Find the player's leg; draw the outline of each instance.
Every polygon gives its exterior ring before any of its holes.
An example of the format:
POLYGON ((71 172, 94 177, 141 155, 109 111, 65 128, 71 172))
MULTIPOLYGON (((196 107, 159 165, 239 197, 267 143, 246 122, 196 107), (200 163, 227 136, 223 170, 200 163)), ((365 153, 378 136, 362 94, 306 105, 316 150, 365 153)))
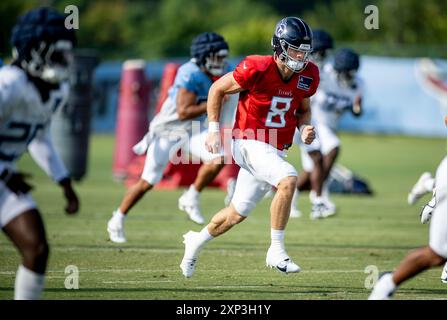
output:
POLYGON ((301 171, 300 171, 298 176, 297 179, 297 190, 300 192, 305 191, 309 191, 311 190, 310 177, 311 172, 310 172, 303 170, 301 171))
POLYGON ((329 199, 327 197, 323 197, 323 189, 325 180, 325 176, 323 162, 323 156, 319 150, 310 152, 309 155, 313 162, 313 167, 311 175, 311 181, 312 189, 309 194, 309 198, 311 202, 312 206, 310 217, 312 219, 318 219, 326 217, 334 213, 329 203, 329 199))
POLYGON ((143 197, 145 193, 152 189, 154 185, 158 183, 161 180, 164 169, 169 161, 170 155, 175 153, 180 147, 177 141, 162 137, 157 137, 152 141, 147 150, 146 158, 143 172, 140 179, 131 187, 126 192, 118 208, 113 213, 112 218, 108 221, 107 228, 110 240, 117 243, 127 242, 124 231, 124 221, 131 208, 137 204, 139 200, 143 197))
POLYGON ((298 143, 300 148, 302 167, 303 170, 298 174, 297 181, 297 187, 292 199, 290 217, 294 218, 302 215, 301 211, 298 209, 297 204, 299 197, 301 191, 309 190, 312 192, 315 188, 319 190, 321 195, 321 181, 320 183, 320 187, 318 187, 318 178, 321 178, 322 169, 321 168, 321 154, 318 150, 319 146, 319 141, 314 141, 311 146, 305 145, 297 138, 297 131, 294 138, 294 143, 298 143), (314 168, 318 168, 314 171, 314 168), (310 152, 312 155, 311 157, 310 152))
POLYGON ((18 249, 22 257, 22 261, 16 274, 14 298, 19 300, 26 299, 39 299, 44 287, 44 276, 46 268, 49 251, 44 228, 43 222, 34 202, 29 194, 18 196, 8 190, 4 189, 0 191, 2 195, 0 201, 0 226, 4 232, 18 249))
POLYGON ((323 155, 323 180, 322 197, 329 210, 323 215, 326 217, 335 214, 336 210, 336 206, 330 199, 329 189, 327 184, 328 178, 335 163, 338 157, 340 150, 340 140, 335 132, 326 126, 320 125, 318 128, 320 132, 321 139, 321 151, 323 155))
POLYGON ((447 175, 447 158, 444 158, 437 172, 436 181, 438 182, 437 189, 438 196, 439 201, 434 211, 430 227, 430 233, 429 246, 414 250, 404 259, 395 271, 382 277, 375 286, 371 294, 370 299, 386 299, 390 297, 401 283, 415 276, 421 272, 431 267, 441 265, 447 261, 447 182, 445 178, 447 175))
POLYGON ((223 154, 212 154, 205 149, 205 142, 207 131, 204 131, 200 133, 193 135, 190 140, 187 150, 194 156, 200 158, 204 163, 200 168, 193 184, 183 193, 178 202, 179 209, 187 213, 191 220, 199 224, 203 224, 205 221, 201 213, 200 206, 200 200, 199 196, 205 187, 211 183, 220 172, 224 166, 224 161, 223 154))
POLYGON ((309 157, 307 147, 302 143, 299 130, 296 130, 294 135, 293 142, 295 145, 299 146, 300 150, 301 159, 302 165, 302 169, 299 173, 297 179, 297 191, 306 191, 311 190, 310 178, 310 174, 313 169, 313 160, 309 157))
POLYGON ((184 235, 185 252, 180 266, 185 277, 191 277, 194 273, 199 253, 205 244, 212 239, 228 231, 235 225, 243 221, 270 188, 268 184, 257 180, 246 169, 240 168, 236 182, 234 195, 229 206, 221 210, 215 214, 208 225, 203 228, 200 232, 196 232, 190 231, 184 235))
POLYGON ((447 261, 447 259, 436 253, 429 245, 415 250, 408 254, 393 273, 388 273, 382 276, 374 287, 374 288, 369 298, 371 300, 385 300, 391 298, 399 285, 403 282, 417 275, 423 271, 432 267, 441 265, 447 261))
POLYGON ((288 175, 282 178, 277 185, 277 191, 272 201, 270 209, 271 215, 271 244, 267 253, 266 260, 266 264, 272 268, 276 268, 280 271, 286 273, 300 272, 299 266, 292 262, 285 249, 284 238, 285 240, 285 230, 289 217, 291 203, 294 191, 296 190, 296 178, 291 171, 288 175))
POLYGON ((200 209, 200 194, 207 185, 212 182, 219 173, 224 166, 222 158, 218 158, 209 163, 205 163, 201 166, 199 170, 196 178, 193 184, 181 196, 178 201, 179 209, 187 213, 191 220, 199 224, 203 224, 205 222, 200 209))
POLYGON ((289 217, 292 198, 296 187, 297 173, 294 167, 289 163, 283 159, 284 153, 270 145, 259 141, 251 140, 235 140, 233 150, 233 155, 236 162, 254 176, 258 180, 277 188, 277 190, 271 204, 271 244, 267 252, 266 261, 267 265, 280 271, 285 273, 296 272, 300 271, 299 266, 292 262, 285 249, 284 239, 285 237, 285 230, 289 217))
POLYGON ((332 149, 326 154, 324 154, 323 159, 323 179, 326 181, 329 176, 332 169, 335 163, 340 151, 340 147, 338 146, 332 149))

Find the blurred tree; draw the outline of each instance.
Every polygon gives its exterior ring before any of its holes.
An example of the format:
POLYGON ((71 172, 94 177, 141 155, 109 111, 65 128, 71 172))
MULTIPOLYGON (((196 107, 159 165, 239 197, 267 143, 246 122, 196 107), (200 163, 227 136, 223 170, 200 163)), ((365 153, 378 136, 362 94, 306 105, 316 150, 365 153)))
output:
POLYGON ((114 59, 141 58, 150 59, 189 55, 189 46, 193 36, 205 31, 215 31, 225 36, 229 42, 233 56, 255 53, 271 53, 269 42, 276 22, 283 16, 293 15, 302 17, 314 28, 324 28, 332 33, 338 45, 347 45, 352 46, 364 54, 375 54, 405 56, 424 55, 447 56, 447 1, 431 0, 314 0, 228 0, 224 1, 206 0, 135 0, 97 1, 81 0, 24 0, 18 1, 0 1, 0 57, 4 58, 10 55, 9 37, 11 29, 19 15, 31 8, 40 5, 52 5, 63 12, 66 5, 77 5, 80 13, 80 27, 78 37, 79 47, 91 47, 97 49, 104 59, 114 59), (369 3, 379 7, 379 30, 367 30, 364 26, 365 15, 364 10, 369 3))
POLYGON ((145 33, 139 44, 140 55, 147 57, 157 57, 188 56, 190 43, 194 36, 205 31, 212 31, 220 33, 229 41, 231 55, 241 55, 265 50, 269 43, 275 23, 278 18, 274 11, 266 5, 258 4, 251 0, 229 0, 225 1, 199 0, 188 2, 186 6, 184 0, 165 0, 160 5, 157 16, 147 20, 144 24, 145 33))
POLYGON ((0 57, 4 57, 9 56, 11 51, 10 44, 10 38, 11 30, 12 26, 16 23, 18 16, 24 12, 34 7, 38 4, 38 1, 32 0, 24 0, 22 1, 0 1, 0 57))
POLYGON ((314 27, 324 28, 329 31, 339 43, 353 43, 362 53, 403 56, 428 55, 447 56, 447 1, 429 0, 422 1, 418 0, 334 0, 328 5, 318 4, 313 11, 309 11, 304 14, 305 19, 314 27), (367 30, 364 26, 364 20, 367 15, 364 12, 365 7, 371 4, 376 5, 379 10, 379 30, 367 30))

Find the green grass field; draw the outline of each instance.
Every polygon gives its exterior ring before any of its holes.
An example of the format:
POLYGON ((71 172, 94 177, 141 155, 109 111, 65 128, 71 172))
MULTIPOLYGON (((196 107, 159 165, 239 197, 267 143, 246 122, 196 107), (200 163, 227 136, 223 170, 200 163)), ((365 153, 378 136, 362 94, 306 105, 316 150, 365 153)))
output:
MULTIPOLYGON (((26 157, 20 163, 21 169, 33 173, 32 183, 36 186, 33 194, 44 217, 51 249, 44 299, 51 299, 322 299, 366 299, 370 291, 365 288, 365 268, 370 265, 378 266, 380 272, 393 269, 410 249, 425 245, 428 240, 428 226, 419 223, 420 207, 429 196, 424 197, 415 207, 407 206, 406 194, 422 172, 435 170, 446 151, 446 139, 438 139, 341 134, 343 146, 339 162, 369 181, 376 194, 372 197, 332 195, 339 209, 337 215, 326 220, 312 221, 308 218, 310 207, 307 193, 300 198, 300 208, 305 214, 302 218, 289 220, 286 235, 286 243, 289 255, 304 269, 301 273, 286 276, 265 267, 265 255, 270 242, 269 209, 270 198, 262 201, 246 221, 221 237, 210 242, 201 254, 194 278, 184 279, 179 268, 183 253, 182 234, 190 230, 198 231, 202 228, 186 219, 186 215, 177 209, 177 200, 183 190, 150 192, 134 209, 125 223, 128 243, 121 245, 114 244, 107 240, 106 224, 112 212, 118 205, 125 189, 121 184, 113 181, 111 172, 113 143, 113 136, 95 136, 91 139, 89 170, 87 179, 75 185, 82 202, 81 212, 75 218, 64 214, 61 190, 26 157), (68 290, 64 288, 65 268, 73 264, 79 269, 79 290, 68 290)), ((441 268, 435 268, 403 284, 395 299, 441 299, 446 297, 447 289, 439 280, 441 268)), ((12 299, 15 271, 20 260, 18 253, 5 236, 0 234, 0 299, 12 299)), ((212 189, 202 193, 202 211, 208 220, 223 205, 224 191, 212 189)), ((287 159, 300 168, 298 151, 294 146, 287 159)))

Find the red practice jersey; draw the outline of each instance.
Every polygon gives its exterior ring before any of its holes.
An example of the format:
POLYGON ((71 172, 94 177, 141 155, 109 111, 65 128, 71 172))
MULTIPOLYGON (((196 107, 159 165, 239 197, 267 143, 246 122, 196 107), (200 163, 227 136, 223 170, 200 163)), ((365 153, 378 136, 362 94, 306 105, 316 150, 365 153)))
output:
POLYGON ((233 132, 233 137, 237 139, 254 139, 268 143, 281 150, 291 146, 297 122, 297 111, 300 107, 303 99, 311 96, 316 92, 319 82, 319 71, 317 66, 309 61, 303 70, 295 74, 286 82, 282 79, 273 56, 248 56, 239 64, 233 73, 233 77, 244 90, 240 94, 233 132))

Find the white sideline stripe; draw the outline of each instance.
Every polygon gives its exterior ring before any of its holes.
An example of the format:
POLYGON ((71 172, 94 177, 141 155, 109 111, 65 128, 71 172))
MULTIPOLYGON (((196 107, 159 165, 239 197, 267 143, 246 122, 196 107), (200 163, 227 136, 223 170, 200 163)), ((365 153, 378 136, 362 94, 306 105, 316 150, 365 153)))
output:
MULTIPOLYGON (((180 273, 180 268, 179 270, 175 269, 134 269, 79 269, 79 273, 120 273, 124 272, 131 273, 139 273, 137 272, 146 273, 180 273)), ((364 270, 303 270, 299 273, 364 273, 364 270)), ((0 271, 0 275, 15 275, 16 271, 0 271)), ((221 272, 221 269, 202 269, 202 271, 211 272, 221 272)), ((47 273, 66 273, 62 270, 48 270, 47 273)), ((241 269, 235 271, 250 271, 247 269, 241 269)), ((58 276, 47 276, 50 277, 60 277, 58 276)), ((266 268, 265 270, 271 270, 266 268)))

